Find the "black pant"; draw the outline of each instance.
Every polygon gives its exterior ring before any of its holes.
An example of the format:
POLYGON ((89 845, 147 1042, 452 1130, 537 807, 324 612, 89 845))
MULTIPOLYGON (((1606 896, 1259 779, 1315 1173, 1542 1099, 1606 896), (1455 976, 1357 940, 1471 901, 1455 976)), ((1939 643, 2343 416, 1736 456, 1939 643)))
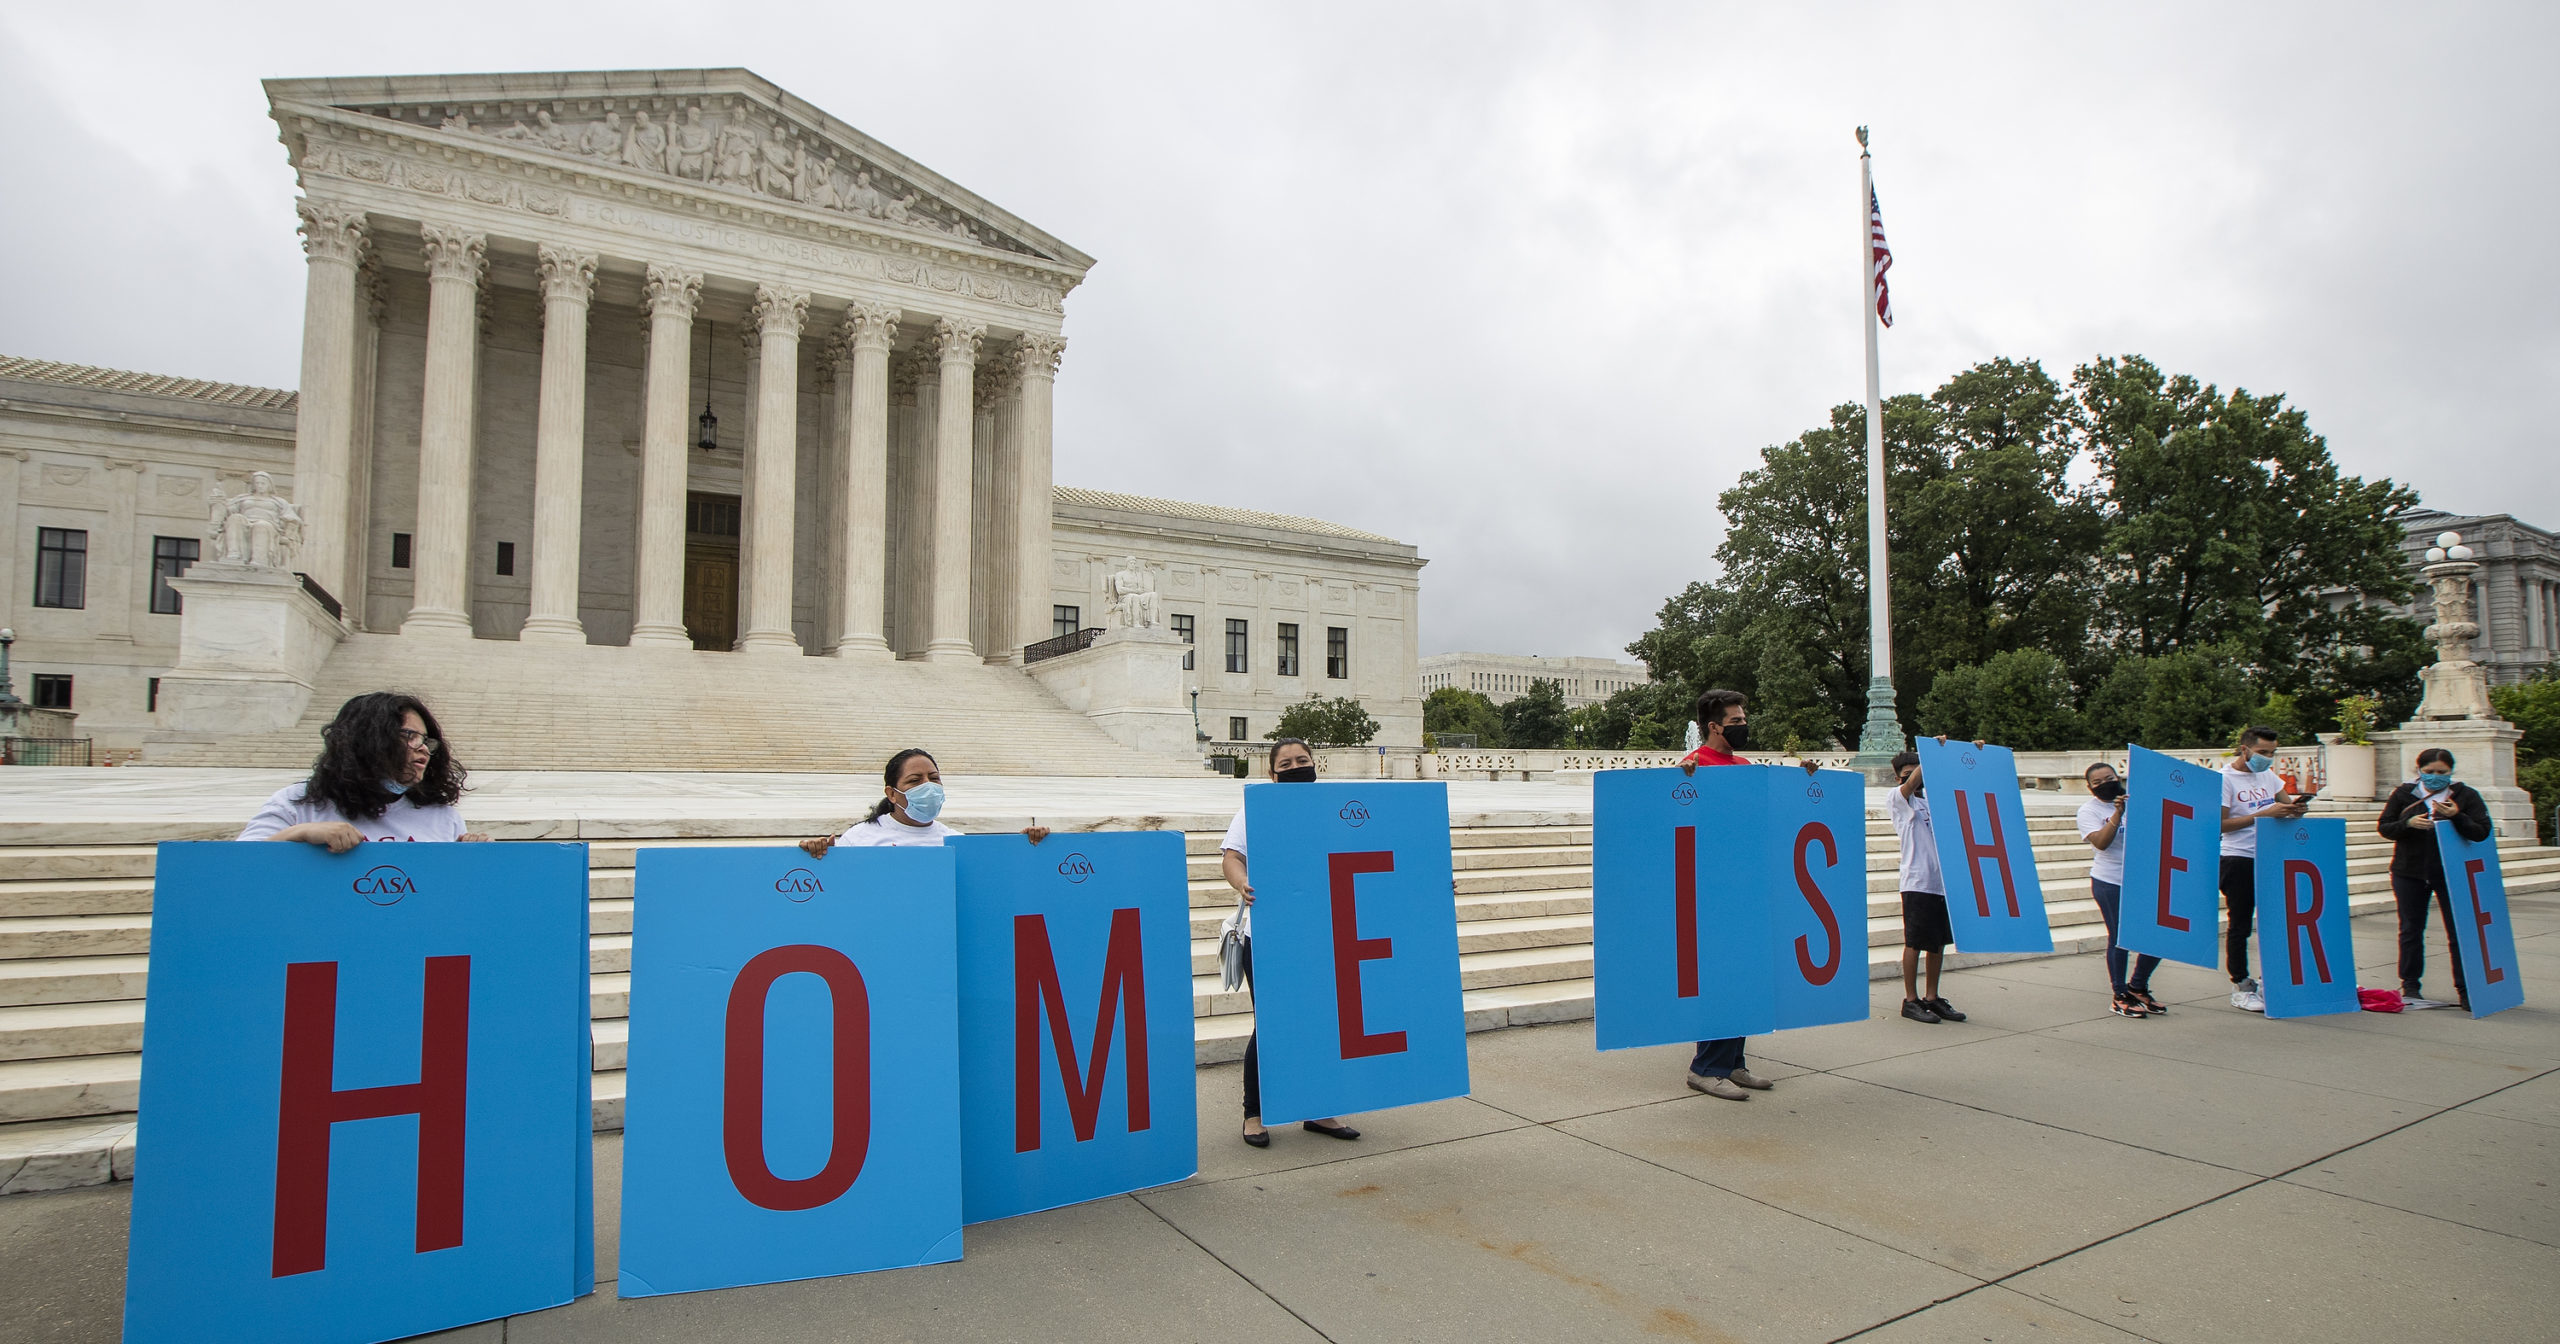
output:
POLYGON ((2121 896, 2121 885, 2091 878, 2093 900, 2102 914, 2108 937, 2105 953, 2105 962, 2114 992, 2122 994, 2128 991, 2148 993, 2150 977, 2161 959, 2151 954, 2129 954, 2117 941, 2121 896), (2131 973, 2128 978, 2128 959, 2131 955, 2131 973))
POLYGON ((1692 1073, 1710 1077, 1729 1077, 1732 1073, 1745 1067, 1743 1038, 1723 1038, 1698 1042, 1690 1069, 1692 1073))
MULTIPOLYGON (((1257 1026, 1249 1035, 1243 1059, 1243 1106, 1245 1118, 1259 1120, 1261 1113, 1258 1070, 1258 1017, 1257 1026)), ((1243 940, 1241 964, 1250 1002, 1252 996, 1252 955, 1250 937, 1243 940)))
POLYGON ((2468 998, 2460 951, 2460 939, 2447 886, 2440 871, 2420 877, 2391 873, 2391 883, 2398 910, 2399 938, 2399 976, 2403 987, 2417 987, 2422 979, 2425 962, 2424 946, 2430 893, 2442 915, 2454 983, 2458 996, 2468 998))
POLYGON ((2254 857, 2225 855, 2220 859, 2218 885, 2227 907, 2229 918, 2225 941, 2225 966, 2231 981, 2236 985, 2248 978, 2247 943, 2254 926, 2255 903, 2254 857))

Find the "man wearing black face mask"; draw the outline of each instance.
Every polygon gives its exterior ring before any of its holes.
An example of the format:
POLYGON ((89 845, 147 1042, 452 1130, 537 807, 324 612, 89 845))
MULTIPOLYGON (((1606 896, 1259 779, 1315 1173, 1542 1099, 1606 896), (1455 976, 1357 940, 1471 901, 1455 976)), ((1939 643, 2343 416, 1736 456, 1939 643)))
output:
POLYGON ((2083 773, 2092 797, 2078 809, 2077 830, 2096 852, 2090 871, 2092 895, 2108 931, 2105 960, 2113 994, 2111 1009, 2116 1015, 2137 1019, 2165 1014, 2168 1010, 2149 992, 2149 979, 2160 958, 2146 954, 2132 958, 2131 973, 2128 977, 2128 953, 2117 944, 2126 844, 2123 828, 2128 789, 2112 766, 2104 762, 2091 765, 2083 773))
MULTIPOLYGON (((1702 736, 1701 745, 1680 762, 1682 770, 1690 772, 1701 766, 1734 766, 1751 764, 1737 753, 1748 746, 1749 738, 1744 698, 1739 692, 1712 688, 1698 698, 1695 714, 1702 736)), ((1773 1083, 1754 1074, 1745 1066, 1743 1038, 1725 1038, 1698 1042, 1685 1083, 1692 1089, 1722 1099, 1746 1101, 1750 1090, 1768 1091, 1773 1083)))

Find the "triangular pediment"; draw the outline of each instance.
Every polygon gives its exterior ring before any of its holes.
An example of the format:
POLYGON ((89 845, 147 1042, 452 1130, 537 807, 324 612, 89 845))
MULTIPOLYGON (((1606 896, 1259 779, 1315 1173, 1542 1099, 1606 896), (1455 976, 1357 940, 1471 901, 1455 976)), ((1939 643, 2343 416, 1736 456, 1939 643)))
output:
POLYGON ((747 70, 635 71, 266 81, 267 91, 281 118, 287 104, 325 107, 486 142, 485 150, 568 160, 611 173, 630 174, 837 216, 851 225, 1056 261, 1083 271, 1092 259, 747 70))

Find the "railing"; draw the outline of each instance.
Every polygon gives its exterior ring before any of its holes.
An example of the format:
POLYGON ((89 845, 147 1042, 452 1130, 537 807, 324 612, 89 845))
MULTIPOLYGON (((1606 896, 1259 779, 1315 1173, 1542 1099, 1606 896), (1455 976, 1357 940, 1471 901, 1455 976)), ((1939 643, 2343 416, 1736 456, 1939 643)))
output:
POLYGON ((15 737, 0 737, 0 765, 35 766, 91 766, 94 762, 92 739, 15 737))
POLYGON ((1052 658, 1082 651, 1091 645, 1104 631, 1099 628, 1087 628, 1025 646, 1023 660, 1026 665, 1052 658))
POLYGON ((344 619, 341 602, 308 575, 298 571, 294 573, 302 589, 318 603, 333 619, 344 619))

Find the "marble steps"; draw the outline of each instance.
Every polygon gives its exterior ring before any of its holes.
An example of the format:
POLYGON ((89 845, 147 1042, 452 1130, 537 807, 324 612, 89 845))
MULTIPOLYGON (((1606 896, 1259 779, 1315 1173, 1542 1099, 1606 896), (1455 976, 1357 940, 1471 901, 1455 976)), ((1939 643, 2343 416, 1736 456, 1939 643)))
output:
POLYGON ((0 881, 0 920, 31 917, 97 915, 147 915, 152 905, 153 881, 147 877, 91 880, 67 878, 26 881, 0 881))
POLYGON ((117 879, 141 879, 147 884, 156 866, 156 845, 52 846, 0 846, 0 884, 51 880, 86 881, 117 879))

